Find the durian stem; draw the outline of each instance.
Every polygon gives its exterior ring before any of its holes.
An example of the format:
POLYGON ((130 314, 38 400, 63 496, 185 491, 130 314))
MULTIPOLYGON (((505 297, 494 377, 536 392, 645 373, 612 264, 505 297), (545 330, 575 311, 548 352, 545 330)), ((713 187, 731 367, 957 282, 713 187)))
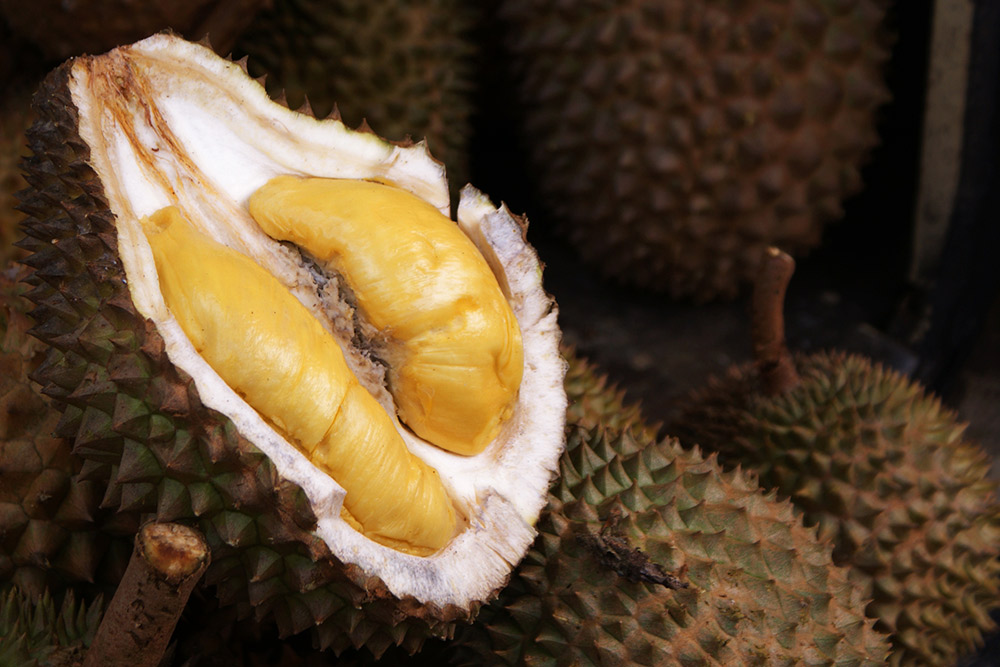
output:
POLYGON ((751 312, 754 355, 762 383, 762 390, 765 395, 774 396, 787 392, 800 384, 800 379, 786 345, 783 312, 786 291, 796 264, 791 256, 771 246, 764 253, 753 291, 751 312))
POLYGON ((618 526, 622 519, 621 509, 613 506, 598 535, 585 534, 580 537, 581 542, 593 551, 598 561, 604 566, 632 582, 643 582, 662 585, 666 588, 674 590, 688 588, 689 584, 682 579, 687 570, 686 564, 678 575, 669 572, 640 549, 632 547, 627 537, 617 534, 618 526))
POLYGON ((176 624, 196 584, 209 564, 210 551, 204 538, 197 530, 179 524, 163 523, 146 523, 136 537, 135 548, 123 578, 105 613, 92 644, 85 657, 84 667, 107 667, 111 665, 127 665, 131 667, 154 667, 160 663, 176 624))

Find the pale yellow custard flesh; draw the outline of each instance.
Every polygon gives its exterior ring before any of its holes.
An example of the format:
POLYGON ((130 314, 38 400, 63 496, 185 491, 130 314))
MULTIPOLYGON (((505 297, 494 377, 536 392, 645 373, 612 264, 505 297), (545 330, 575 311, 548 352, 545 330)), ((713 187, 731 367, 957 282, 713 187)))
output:
POLYGON ((345 488, 344 509, 350 522, 372 540, 407 553, 424 556, 443 548, 456 533, 456 513, 437 472, 409 452, 391 417, 352 374, 335 339, 280 282, 247 257, 201 234, 172 206, 141 220, 152 250, 165 304, 197 351, 229 386, 314 463, 345 488))
POLYGON ((400 418, 416 435, 443 449, 463 455, 476 455, 495 439, 514 409, 523 372, 523 345, 517 320, 485 258, 458 226, 430 204, 395 186, 367 181, 276 176, 250 197, 249 213, 270 237, 293 243, 313 257, 320 266, 344 280, 355 297, 361 314, 384 337, 384 347, 377 351, 389 365, 388 382, 400 418))

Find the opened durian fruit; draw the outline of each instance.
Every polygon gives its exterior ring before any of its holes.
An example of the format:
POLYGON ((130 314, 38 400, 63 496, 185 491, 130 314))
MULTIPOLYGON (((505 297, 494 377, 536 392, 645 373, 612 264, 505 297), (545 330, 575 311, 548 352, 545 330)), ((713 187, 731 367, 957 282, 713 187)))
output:
POLYGON ((523 223, 467 185, 451 222, 445 172, 422 145, 394 145, 367 131, 351 131, 336 118, 320 121, 275 104, 241 66, 173 35, 161 34, 101 56, 72 59, 50 75, 34 99, 38 120, 29 133, 26 239, 38 336, 53 348, 35 376, 64 408, 59 434, 75 439, 74 452, 85 460, 79 478, 107 482, 103 506, 162 520, 198 522, 214 552, 206 580, 243 613, 274 618, 283 634, 315 627, 322 647, 367 646, 377 655, 394 643, 414 651, 428 635, 447 636, 497 592, 530 545, 563 444, 565 398, 555 305, 542 289, 540 263, 524 238, 523 223))

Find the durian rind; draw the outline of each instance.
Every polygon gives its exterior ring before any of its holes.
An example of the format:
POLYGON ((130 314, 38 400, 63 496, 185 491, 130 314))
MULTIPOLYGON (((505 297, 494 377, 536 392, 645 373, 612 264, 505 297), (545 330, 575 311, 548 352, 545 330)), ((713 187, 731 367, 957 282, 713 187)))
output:
POLYGON ((132 528, 128 521, 115 523, 101 507, 102 487, 96 481, 75 479, 82 463, 71 454, 72 442, 56 433, 61 415, 38 391, 38 387, 28 378, 45 356, 43 344, 28 334, 33 324, 27 314, 31 305, 24 295, 28 288, 16 280, 28 271, 12 267, 0 273, 0 583, 11 583, 27 595, 40 596, 46 591, 58 593, 68 585, 91 589, 97 586, 116 585, 131 552, 131 541, 114 536, 132 528))
POLYGON ((834 558, 873 590, 868 612, 893 640, 892 664, 950 665, 982 642, 982 634, 995 626, 988 613, 1000 604, 1000 506, 989 473, 990 461, 984 450, 963 438, 964 425, 936 398, 903 375, 854 354, 824 353, 795 357, 802 385, 773 398, 760 394, 759 374, 753 365, 734 368, 686 400, 673 430, 687 443, 697 443, 717 453, 725 465, 741 465, 757 474, 762 485, 790 498, 807 521, 835 543, 834 558))
POLYGON ((525 376, 513 416, 482 455, 471 457, 448 455, 404 432, 409 448, 439 470, 468 526, 445 549, 424 559, 371 544, 338 516, 344 490, 317 470, 228 388, 195 352, 163 304, 139 218, 171 203, 204 231, 257 260, 308 306, 318 301, 309 273, 296 265, 294 255, 250 225, 224 228, 216 221, 249 219, 241 205, 253 190, 278 172, 391 181, 448 214, 450 197, 442 168, 422 146, 393 145, 368 132, 354 132, 337 120, 319 121, 274 104, 241 67, 171 35, 158 35, 98 58, 77 58, 49 76, 35 100, 41 121, 34 126, 27 175, 33 189, 22 205, 31 216, 26 225, 41 338, 55 347, 40 375, 48 392, 67 404, 64 421, 76 427, 76 450, 87 460, 86 473, 110 481, 104 503, 124 511, 154 513, 163 520, 197 519, 214 552, 206 580, 218 583, 221 598, 261 617, 272 613, 285 634, 317 625, 323 646, 368 645, 376 654, 392 643, 415 649, 426 634, 448 635, 455 620, 468 618, 502 585, 530 542, 561 447, 565 403, 555 306, 541 288, 540 267, 515 219, 470 187, 459 207, 459 222, 500 273, 525 340, 525 376))
POLYGON ((697 451, 684 451, 675 440, 651 441, 637 429, 621 430, 570 425, 558 482, 552 488, 536 542, 497 601, 484 608, 476 624, 460 633, 458 652, 471 663, 580 665, 659 664, 882 665, 888 651, 887 641, 864 615, 866 589, 849 581, 847 571, 832 564, 831 547, 797 519, 791 504, 764 493, 749 474, 722 471, 714 456, 705 458, 697 451), (592 541, 603 529, 628 539, 629 543, 690 586, 672 591, 657 584, 628 581, 600 563, 592 541), (614 509, 622 517, 617 524, 608 522, 614 509))
POLYGON ((34 595, 13 587, 0 593, 0 652, 0 664, 24 667, 46 667, 81 664, 87 649, 95 637, 102 616, 103 600, 99 598, 89 603, 79 600, 69 590, 62 598, 61 604, 57 604, 48 590, 34 595))
POLYGON ((650 440, 654 440, 660 426, 648 422, 643 414, 639 404, 627 402, 625 392, 610 381, 607 375, 603 374, 597 365, 582 356, 572 347, 564 346, 562 352, 569 365, 564 381, 569 402, 567 410, 567 423, 588 428, 601 427, 616 430, 639 429, 643 436, 650 440))

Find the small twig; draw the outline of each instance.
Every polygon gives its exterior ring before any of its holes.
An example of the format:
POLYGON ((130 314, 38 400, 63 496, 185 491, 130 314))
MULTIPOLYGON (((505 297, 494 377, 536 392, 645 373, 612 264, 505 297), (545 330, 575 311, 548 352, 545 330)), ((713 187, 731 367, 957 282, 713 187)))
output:
POLYGON ((773 396, 787 392, 799 384, 800 379, 786 345, 783 312, 786 291, 795 267, 795 262, 789 255, 771 246, 765 251, 753 290, 751 318, 752 336, 755 357, 761 379, 764 395, 773 396))
POLYGON ((613 507, 598 535, 589 534, 581 536, 580 541, 593 551, 601 564, 630 581, 658 584, 672 590, 688 588, 688 584, 678 576, 668 572, 660 565, 652 561, 642 550, 632 547, 627 538, 617 533, 617 527, 621 519, 621 511, 613 507))
POLYGON ((203 536, 197 530, 178 524, 146 523, 136 537, 135 548, 123 578, 106 612, 84 662, 84 667, 108 667, 112 665, 126 665, 130 667, 154 667, 159 664, 183 609, 210 560, 210 552, 203 536))

